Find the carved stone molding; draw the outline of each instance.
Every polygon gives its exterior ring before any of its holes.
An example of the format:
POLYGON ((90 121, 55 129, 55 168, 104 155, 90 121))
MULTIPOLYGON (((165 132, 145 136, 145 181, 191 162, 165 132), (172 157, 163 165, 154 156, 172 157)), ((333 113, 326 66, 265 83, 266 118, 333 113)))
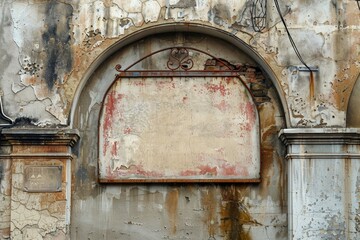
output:
POLYGON ((73 159, 71 149, 79 139, 79 133, 77 130, 65 129, 48 129, 26 128, 9 128, 1 130, 1 136, 0 145, 5 146, 12 149, 7 151, 9 153, 1 152, 0 158, 23 159, 60 159, 73 159))
POLYGON ((79 133, 77 130, 67 129, 48 129, 26 128, 10 128, 1 130, 2 140, 2 145, 7 143, 13 145, 57 145, 68 146, 73 147, 79 139, 79 133))
POLYGON ((360 129, 354 128, 337 128, 315 129, 282 129, 279 133, 279 137, 287 147, 287 152, 286 159, 350 159, 360 159, 360 129))
POLYGON ((351 144, 351 145, 355 144, 356 145, 360 144, 360 129, 356 128, 321 128, 317 129, 297 128, 292 129, 282 129, 279 133, 279 137, 283 142, 287 146, 291 144, 314 145, 329 145, 340 144, 347 145, 351 144))

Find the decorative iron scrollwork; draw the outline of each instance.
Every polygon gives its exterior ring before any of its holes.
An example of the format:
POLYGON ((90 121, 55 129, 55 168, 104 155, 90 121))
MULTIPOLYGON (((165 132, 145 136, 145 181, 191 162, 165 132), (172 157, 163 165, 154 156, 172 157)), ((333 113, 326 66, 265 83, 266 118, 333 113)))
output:
POLYGON ((231 64, 224 60, 216 57, 204 51, 190 47, 170 47, 162 49, 153 52, 141 58, 132 64, 122 70, 122 65, 118 64, 115 66, 115 70, 119 72, 123 75, 126 73, 134 73, 133 75, 139 76, 139 75, 143 76, 150 72, 157 73, 157 75, 162 74, 169 73, 165 75, 171 75, 171 73, 179 75, 191 72, 210 72, 207 69, 203 70, 193 70, 194 63, 192 59, 192 51, 204 54, 204 55, 208 56, 223 67, 222 71, 227 71, 232 74, 238 74, 239 70, 235 68, 231 64), (137 71, 131 70, 135 65, 148 58, 154 55, 165 51, 169 51, 169 56, 166 65, 168 69, 164 70, 156 69, 158 70, 143 70, 137 71))
POLYGON ((121 70, 122 66, 119 64, 118 63, 115 67, 115 69, 119 72, 123 71, 121 70))
POLYGON ((169 59, 167 63, 167 67, 171 70, 176 70, 180 68, 186 71, 191 69, 193 66, 193 62, 191 58, 190 57, 189 51, 185 48, 173 48, 172 50, 171 48, 169 59))

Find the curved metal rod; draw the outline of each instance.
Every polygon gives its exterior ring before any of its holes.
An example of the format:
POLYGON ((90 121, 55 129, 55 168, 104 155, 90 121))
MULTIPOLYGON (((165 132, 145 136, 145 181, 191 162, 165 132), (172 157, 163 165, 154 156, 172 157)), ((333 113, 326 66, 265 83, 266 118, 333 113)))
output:
POLYGON ((3 111, 3 109, 2 100, 0 96, 0 119, 5 121, 6 122, 8 123, 2 124, 0 122, 0 127, 3 126, 9 126, 13 125, 14 121, 10 118, 7 116, 6 115, 3 111))
POLYGON ((115 66, 115 68, 118 72, 122 72, 127 71, 135 65, 147 58, 148 58, 158 53, 168 50, 177 49, 182 49, 180 48, 186 49, 193 50, 204 54, 218 61, 226 66, 229 70, 233 70, 231 65, 228 63, 206 52, 195 48, 189 47, 169 47, 167 48, 161 49, 151 53, 141 58, 126 68, 127 69, 121 70, 121 67, 123 67, 119 64, 115 66))
MULTIPOLYGON (((218 61, 223 64, 231 71, 235 70, 231 68, 233 67, 233 66, 229 64, 229 63, 218 58, 206 52, 195 48, 189 47, 169 47, 167 48, 161 49, 154 52, 141 58, 126 68, 127 69, 121 70, 121 67, 123 67, 119 64, 115 66, 115 69, 119 72, 125 72, 132 68, 132 67, 145 59, 154 55, 161 52, 178 48, 181 48, 193 50, 204 54, 218 61)), ((257 105, 255 99, 255 97, 252 92, 248 85, 243 81, 240 76, 235 77, 241 82, 246 89, 247 91, 250 95, 254 103, 257 105)), ((120 76, 121 75, 117 75, 115 79, 118 79, 120 76)), ((165 70, 171 72, 176 72, 173 70, 165 70)), ((206 71, 207 70, 203 71, 206 72, 206 71)))

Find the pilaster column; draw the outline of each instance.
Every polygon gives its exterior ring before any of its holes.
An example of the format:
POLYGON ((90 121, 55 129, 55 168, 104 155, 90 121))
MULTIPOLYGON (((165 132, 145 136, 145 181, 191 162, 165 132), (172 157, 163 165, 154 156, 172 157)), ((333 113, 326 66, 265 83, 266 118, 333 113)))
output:
POLYGON ((10 213, 9 217, 10 225, 10 239, 66 239, 70 222, 71 184, 71 160, 73 159, 72 148, 79 139, 79 135, 77 131, 65 129, 10 128, 1 130, 2 143, 6 145, 11 149, 7 153, 3 153, 0 157, 10 162, 5 165, 9 167, 8 176, 4 185, 10 185, 10 213))
POLYGON ((299 240, 312 239, 360 239, 360 152, 360 133, 359 129, 330 128, 332 129, 283 129, 278 135, 287 147, 288 195, 288 211, 289 239, 299 240))

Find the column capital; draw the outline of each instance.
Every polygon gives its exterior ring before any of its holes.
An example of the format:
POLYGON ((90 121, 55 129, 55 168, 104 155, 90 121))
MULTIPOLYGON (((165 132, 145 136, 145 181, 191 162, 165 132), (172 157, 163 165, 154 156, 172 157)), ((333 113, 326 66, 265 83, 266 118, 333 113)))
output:
POLYGON ((6 128, 1 130, 2 139, 0 142, 1 145, 7 144, 14 145, 55 145, 68 146, 73 147, 78 140, 80 135, 78 130, 74 129, 56 128, 6 128))
POLYGON ((281 140, 286 146, 291 145, 360 145, 360 128, 298 128, 292 128, 290 129, 281 129, 278 135, 281 140))

